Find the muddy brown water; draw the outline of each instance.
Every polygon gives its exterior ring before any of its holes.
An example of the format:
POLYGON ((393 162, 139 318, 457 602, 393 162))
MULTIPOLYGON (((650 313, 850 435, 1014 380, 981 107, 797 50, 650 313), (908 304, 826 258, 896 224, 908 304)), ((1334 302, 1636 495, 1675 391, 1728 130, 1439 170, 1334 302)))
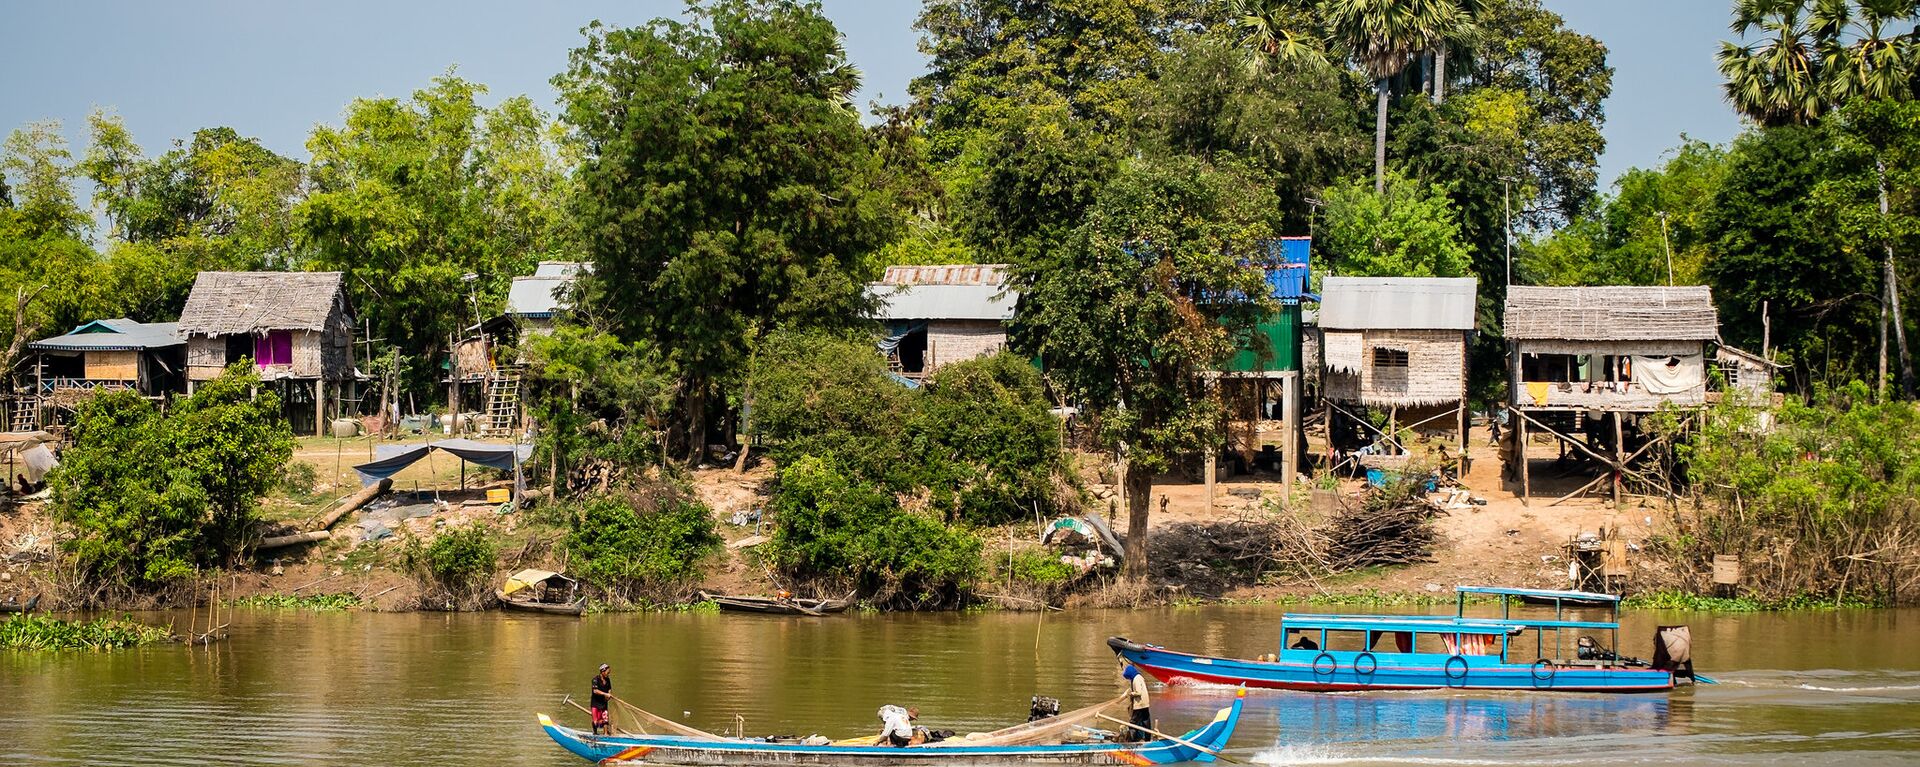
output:
MULTIPOLYGON (((1182 649, 1247 656, 1274 651, 1281 607, 1212 606, 1152 610, 1022 614, 859 614, 803 619, 717 614, 621 614, 572 619, 508 614, 388 614, 242 610, 230 641, 210 649, 158 647, 109 654, 0 652, 0 765, 584 765, 547 740, 533 722, 538 711, 582 727, 584 717, 561 702, 565 694, 583 700, 596 665, 611 662, 618 696, 714 732, 744 725, 747 733, 852 735, 878 729, 874 710, 885 703, 918 704, 924 724, 965 732, 1023 721, 1031 694, 1055 695, 1068 707, 1114 696, 1119 685, 1105 637, 1118 634, 1182 649)), ((1655 695, 1409 692, 1329 694, 1253 692, 1229 753, 1260 764, 1777 764, 1920 763, 1920 608, 1746 615, 1628 612, 1621 650, 1644 656, 1654 624, 1689 623, 1701 671, 1722 683, 1655 695)), ((1165 730, 1194 726, 1231 699, 1228 689, 1156 688, 1156 715, 1165 730)))

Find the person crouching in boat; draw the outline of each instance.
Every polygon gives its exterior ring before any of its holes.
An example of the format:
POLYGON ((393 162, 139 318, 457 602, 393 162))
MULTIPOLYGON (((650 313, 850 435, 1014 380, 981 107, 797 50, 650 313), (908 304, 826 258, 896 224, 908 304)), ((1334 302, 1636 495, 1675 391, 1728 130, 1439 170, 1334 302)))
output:
POLYGON ((875 745, 899 747, 903 747, 913 744, 915 732, 912 722, 918 718, 918 707, 903 708, 893 705, 887 705, 880 708, 878 713, 883 722, 883 730, 875 741, 875 745))
POLYGON ((609 713, 611 698, 610 665, 602 663, 599 667, 598 672, 591 682, 590 710, 593 733, 597 735, 612 735, 609 713))
POLYGON ((1152 723, 1147 678, 1139 669, 1129 662, 1123 660, 1121 664, 1123 681, 1127 687, 1126 695, 1131 711, 1131 723, 1136 726, 1128 729, 1124 737, 1127 742, 1141 742, 1149 739, 1148 733, 1141 728, 1152 728, 1152 723))

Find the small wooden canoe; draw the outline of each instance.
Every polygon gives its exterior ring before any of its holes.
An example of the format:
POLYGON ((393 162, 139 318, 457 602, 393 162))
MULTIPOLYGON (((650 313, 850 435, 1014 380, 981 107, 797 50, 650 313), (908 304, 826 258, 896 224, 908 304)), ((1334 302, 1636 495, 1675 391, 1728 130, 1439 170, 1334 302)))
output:
POLYGON ((796 615, 817 616, 842 612, 852 605, 851 599, 818 599, 723 595, 700 592, 702 598, 715 602, 722 610, 775 615, 796 615))
POLYGON ((40 602, 41 596, 36 594, 23 603, 12 600, 0 603, 0 614, 17 613, 32 613, 40 602))
POLYGON ((578 595, 578 583, 564 575, 548 571, 528 569, 510 576, 495 592, 502 608, 547 614, 580 616, 585 612, 585 597, 578 595))

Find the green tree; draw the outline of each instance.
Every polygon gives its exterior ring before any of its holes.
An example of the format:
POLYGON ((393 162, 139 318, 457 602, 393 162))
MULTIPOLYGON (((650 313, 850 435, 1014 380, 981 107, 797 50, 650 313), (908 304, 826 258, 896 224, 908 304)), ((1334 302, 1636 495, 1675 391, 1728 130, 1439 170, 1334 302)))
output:
POLYGON ((1385 193, 1376 193, 1359 179, 1325 189, 1323 196, 1325 200, 1324 223, 1316 232, 1323 267, 1330 273, 1350 276, 1456 277, 1471 274, 1471 253, 1462 239, 1457 217, 1444 188, 1389 174, 1385 193))
POLYGON ((528 410, 539 427, 535 447, 560 493, 602 492, 639 481, 639 474, 662 458, 658 437, 672 400, 672 377, 652 348, 642 343, 624 343, 607 332, 563 321, 549 334, 529 334, 520 352, 528 373, 528 410))
POLYGON ((1595 210, 1522 250, 1522 269, 1529 283, 1552 285, 1693 285, 1702 283, 1702 271, 1710 257, 1710 245, 1703 233, 1704 220, 1725 178, 1729 160, 1728 149, 1690 139, 1670 152, 1658 168, 1628 170, 1616 180, 1612 194, 1601 200, 1595 210))
POLYGON ((1029 361, 1007 352, 941 366, 914 400, 916 406, 905 431, 926 464, 926 482, 934 492, 933 504, 947 509, 948 522, 996 525, 1029 518, 1044 509, 1049 515, 1069 511, 1077 506, 1077 493, 1061 442, 1061 423, 1049 410, 1039 374, 1029 361))
POLYGON ((700 561, 719 551, 723 540, 716 531, 713 512, 684 489, 662 484, 651 492, 597 497, 584 502, 574 517, 562 544, 573 565, 573 573, 582 581, 601 588, 617 598, 632 599, 642 594, 663 592, 698 577, 700 561))
POLYGON ((7 177, 15 223, 11 235, 31 238, 52 234, 76 237, 84 235, 91 226, 91 220, 73 197, 72 183, 78 172, 58 121, 41 121, 28 124, 11 132, 0 147, 0 176, 7 177))
POLYGON ((1234 168, 1182 157, 1162 159, 1145 157, 1124 164, 1063 247, 1016 267, 1015 282, 1023 293, 1023 308, 1015 329, 1017 349, 1041 358, 1051 378, 1062 387, 1066 399, 1098 419, 1103 437, 1124 460, 1129 517, 1125 570, 1131 578, 1144 577, 1152 475, 1184 454, 1218 442, 1218 404, 1201 375, 1233 352, 1232 338, 1242 335, 1271 310, 1263 270, 1249 260, 1257 242, 1272 236, 1273 194, 1234 168))
POLYGON ((934 518, 902 509, 895 497, 876 485, 850 477, 828 457, 806 456, 783 466, 769 508, 776 520, 771 542, 764 548, 768 563, 788 574, 851 586, 881 602, 931 608, 958 605, 980 568, 982 542, 966 528, 944 526, 934 518))
POLYGON ((1435 48, 1442 40, 1461 36, 1471 24, 1471 19, 1454 0, 1329 0, 1320 8, 1329 36, 1345 46, 1351 57, 1376 83, 1375 172, 1375 192, 1385 192, 1389 80, 1399 74, 1416 52, 1435 48))
POLYGON ((249 368, 237 366, 178 401, 165 413, 133 392, 111 392, 88 399, 80 407, 62 463, 51 476, 53 513, 76 531, 62 546, 99 595, 104 589, 156 587, 192 574, 196 568, 226 564, 246 541, 258 516, 258 500, 272 488, 292 454, 293 440, 280 413, 280 401, 268 390, 255 395, 260 380, 249 368))
POLYGON ((1716 58, 1726 82, 1724 88, 1735 109, 1762 125, 1809 124, 1853 98, 1906 98, 1912 96, 1915 65, 1920 49, 1909 29, 1920 9, 1913 0, 1736 0, 1730 30, 1744 38, 1757 35, 1758 39, 1746 45, 1723 41, 1716 58))
POLYGON ((1898 356, 1900 393, 1907 397, 1915 396, 1915 371, 1907 341, 1907 325, 1899 296, 1912 286, 1902 284, 1897 255, 1909 260, 1920 246, 1920 202, 1914 198, 1913 185, 1920 177, 1920 101, 1864 99, 1851 102, 1829 114, 1824 125, 1832 140, 1826 168, 1812 192, 1814 206, 1822 219, 1834 222, 1842 247, 1857 257, 1878 260, 1880 293, 1878 365, 1874 377, 1883 397, 1887 380, 1888 337, 1890 329, 1898 356))
POLYGON ((679 428, 673 434, 691 460, 705 451, 708 404, 742 376, 757 340, 778 327, 846 326, 859 315, 874 253, 894 237, 899 223, 888 195, 869 184, 876 163, 873 142, 849 104, 859 79, 841 47, 838 33, 814 3, 727 0, 689 9, 689 21, 657 20, 641 28, 588 27, 586 44, 572 52, 568 70, 554 79, 565 105, 564 116, 585 147, 574 209, 595 272, 588 281, 590 300, 606 311, 616 333, 655 344, 680 374, 679 428))

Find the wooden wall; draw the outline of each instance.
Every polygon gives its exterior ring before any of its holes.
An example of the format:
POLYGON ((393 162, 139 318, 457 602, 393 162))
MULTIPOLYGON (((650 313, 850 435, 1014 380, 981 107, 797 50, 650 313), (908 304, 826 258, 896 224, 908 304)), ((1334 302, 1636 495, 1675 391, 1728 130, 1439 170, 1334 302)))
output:
POLYGON ((139 377, 140 352, 134 350, 90 351, 84 353, 85 378, 95 380, 128 381, 137 381, 139 377))

